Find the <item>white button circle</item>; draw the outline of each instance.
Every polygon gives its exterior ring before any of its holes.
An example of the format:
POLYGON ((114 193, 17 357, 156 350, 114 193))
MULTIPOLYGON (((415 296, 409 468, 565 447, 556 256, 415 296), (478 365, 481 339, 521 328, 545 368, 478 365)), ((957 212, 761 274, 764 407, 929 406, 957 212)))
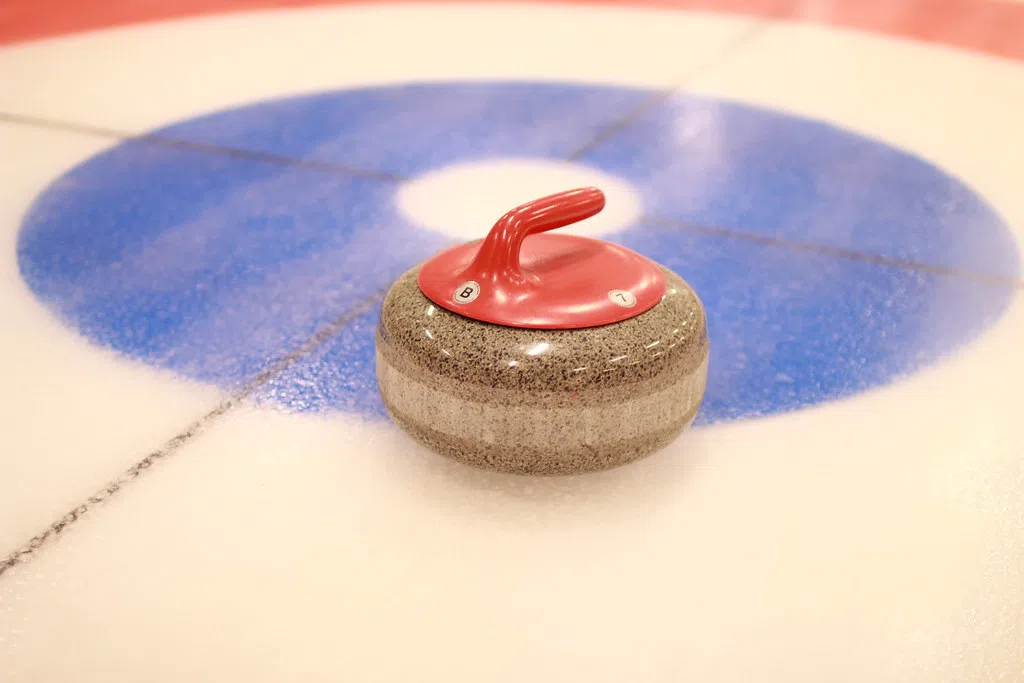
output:
POLYGON ((579 223, 559 229, 560 233, 594 236, 605 235, 630 227, 640 219, 642 208, 639 192, 626 180, 593 167, 550 159, 498 159, 458 163, 430 171, 403 184, 397 195, 397 207, 413 223, 460 240, 483 238, 500 217, 520 204, 551 194, 585 186, 597 186, 606 195, 606 206, 600 213, 579 223))

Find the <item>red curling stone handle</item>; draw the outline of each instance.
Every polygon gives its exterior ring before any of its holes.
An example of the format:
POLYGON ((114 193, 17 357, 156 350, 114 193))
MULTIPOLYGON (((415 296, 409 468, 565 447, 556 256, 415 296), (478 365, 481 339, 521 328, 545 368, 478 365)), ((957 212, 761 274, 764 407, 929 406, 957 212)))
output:
POLYGON ((514 208, 499 219, 483 240, 450 248, 426 262, 420 270, 417 283, 425 296, 438 306, 476 320, 505 326, 540 329, 575 329, 615 323, 639 315, 656 305, 666 293, 666 281, 659 266, 637 253, 616 244, 582 236, 549 232, 590 218, 605 208, 605 195, 599 188, 583 187, 549 195, 514 208))
POLYGON ((524 239, 529 235, 545 232, 570 225, 594 216, 605 207, 605 195, 600 189, 591 187, 575 189, 547 196, 522 205, 508 212, 496 222, 481 246, 479 251, 470 268, 486 280, 499 279, 511 284, 522 284, 528 279, 521 266, 520 253, 524 239))

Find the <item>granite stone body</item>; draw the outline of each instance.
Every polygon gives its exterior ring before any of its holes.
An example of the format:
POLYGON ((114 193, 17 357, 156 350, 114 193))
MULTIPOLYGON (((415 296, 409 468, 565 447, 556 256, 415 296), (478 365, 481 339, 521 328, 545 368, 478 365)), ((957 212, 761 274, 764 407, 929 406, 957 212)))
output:
POLYGON ((631 319, 605 326, 571 330, 544 330, 507 327, 476 321, 446 310, 427 299, 417 285, 418 266, 404 274, 384 297, 377 332, 377 380, 384 404, 394 421, 416 440, 440 454, 468 464, 511 473, 542 475, 576 474, 615 467, 646 456, 666 446, 691 424, 702 402, 706 382, 709 344, 704 310, 695 292, 680 277, 664 268, 668 286, 665 297, 655 307, 631 319))

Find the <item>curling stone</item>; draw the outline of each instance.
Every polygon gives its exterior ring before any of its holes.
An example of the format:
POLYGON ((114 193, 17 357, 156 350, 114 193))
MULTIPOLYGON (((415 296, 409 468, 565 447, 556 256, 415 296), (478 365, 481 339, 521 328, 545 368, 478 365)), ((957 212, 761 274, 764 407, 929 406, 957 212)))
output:
POLYGON ((702 402, 706 383, 709 343, 704 309, 695 291, 675 273, 626 248, 600 240, 550 231, 591 217, 604 209, 605 196, 598 188, 582 188, 545 197, 513 209, 498 220, 485 239, 450 248, 403 274, 383 299, 376 335, 376 367, 379 390, 391 418, 414 439, 442 455, 479 467, 513 473, 542 475, 575 474, 615 467, 646 456, 666 446, 691 424, 702 402))

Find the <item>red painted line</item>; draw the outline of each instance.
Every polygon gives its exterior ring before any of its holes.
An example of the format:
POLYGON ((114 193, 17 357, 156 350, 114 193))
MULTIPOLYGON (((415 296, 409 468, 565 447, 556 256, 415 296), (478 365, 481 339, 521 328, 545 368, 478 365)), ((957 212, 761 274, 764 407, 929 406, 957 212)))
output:
MULTIPOLYGON (((1016 60, 1024 60, 1024 4, 986 0, 791 0, 791 7, 782 14, 785 18, 949 45, 1016 60)), ((4 0, 0 5, 0 45, 136 23, 251 10, 294 7, 355 4, 364 0, 85 0, 4 0)), ((756 16, 778 15, 779 0, 560 0, 569 4, 612 5, 689 9, 756 16)), ((524 2, 547 2, 543 0, 520 0, 524 2)), ((457 0, 471 3, 479 0, 457 0)))

